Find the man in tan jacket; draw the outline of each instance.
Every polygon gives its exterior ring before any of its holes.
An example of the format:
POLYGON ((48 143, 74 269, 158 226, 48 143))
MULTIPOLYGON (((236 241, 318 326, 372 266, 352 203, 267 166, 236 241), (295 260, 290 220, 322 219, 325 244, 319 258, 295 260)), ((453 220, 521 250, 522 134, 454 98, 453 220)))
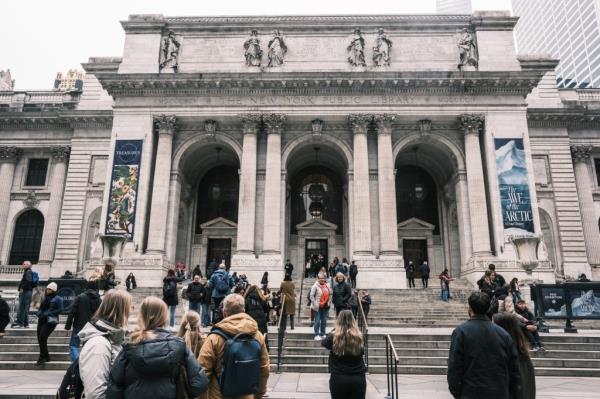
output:
MULTIPOLYGON (((245 302, 243 296, 236 294, 230 294, 224 299, 223 306, 223 313, 224 319, 214 326, 230 336, 234 336, 240 333, 252 335, 260 344, 262 352, 260 380, 258 393, 254 395, 246 395, 235 399, 261 399, 266 393, 268 379, 270 366, 269 355, 265 343, 265 337, 258 331, 258 327, 254 319, 244 312, 245 308, 245 302)), ((209 379, 208 399, 225 399, 220 389, 218 377, 221 370, 225 347, 225 339, 219 335, 215 334, 210 334, 205 341, 202 347, 199 357, 199 363, 209 379)))

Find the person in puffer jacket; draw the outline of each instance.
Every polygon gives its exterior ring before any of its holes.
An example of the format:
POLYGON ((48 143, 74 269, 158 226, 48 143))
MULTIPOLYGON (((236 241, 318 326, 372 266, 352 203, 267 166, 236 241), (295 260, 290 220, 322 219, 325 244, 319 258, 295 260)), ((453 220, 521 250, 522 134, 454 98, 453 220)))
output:
POLYGON ((105 399, 110 369, 121 349, 124 340, 132 302, 131 296, 125 290, 112 290, 105 294, 99 308, 91 321, 86 324, 78 334, 83 346, 79 356, 79 364, 80 376, 84 386, 85 399, 105 399))
POLYGON ((194 356, 183 340, 165 329, 169 322, 169 313, 166 304, 159 298, 150 296, 144 299, 139 309, 138 318, 139 329, 131 334, 130 342, 125 345, 111 368, 106 399, 176 399, 177 381, 181 367, 185 367, 189 385, 191 389, 193 397, 197 397, 208 390, 208 380, 194 356))

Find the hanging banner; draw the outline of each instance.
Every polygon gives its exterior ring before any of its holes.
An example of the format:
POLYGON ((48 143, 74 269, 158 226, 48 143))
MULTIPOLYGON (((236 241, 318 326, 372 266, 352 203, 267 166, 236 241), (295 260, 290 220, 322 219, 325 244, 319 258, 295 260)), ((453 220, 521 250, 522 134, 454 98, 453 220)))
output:
POLYGON ((496 162, 504 229, 506 235, 515 236, 527 236, 534 234, 533 215, 528 178, 528 173, 524 148, 522 139, 495 139, 496 162))
POLYGON ((124 235, 131 239, 134 233, 136 210, 136 205, 143 140, 116 140, 112 171, 110 192, 105 233, 107 235, 124 235))

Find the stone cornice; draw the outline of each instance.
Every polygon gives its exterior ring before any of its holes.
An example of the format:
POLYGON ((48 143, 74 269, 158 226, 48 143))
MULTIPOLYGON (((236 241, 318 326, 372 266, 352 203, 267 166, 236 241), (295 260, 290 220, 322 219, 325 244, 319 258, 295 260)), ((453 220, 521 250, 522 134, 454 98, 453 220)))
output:
POLYGON ((600 110, 589 110, 583 106, 565 108, 529 108, 527 113, 528 123, 530 127, 539 127, 568 128, 572 129, 581 128, 596 128, 600 127, 600 110))
POLYGON ((0 112, 0 130, 19 129, 35 130, 38 129, 53 129, 57 128, 62 129, 87 128, 104 128, 111 129, 113 117, 112 111, 70 111, 68 112, 28 112, 24 113, 4 112, 0 112))

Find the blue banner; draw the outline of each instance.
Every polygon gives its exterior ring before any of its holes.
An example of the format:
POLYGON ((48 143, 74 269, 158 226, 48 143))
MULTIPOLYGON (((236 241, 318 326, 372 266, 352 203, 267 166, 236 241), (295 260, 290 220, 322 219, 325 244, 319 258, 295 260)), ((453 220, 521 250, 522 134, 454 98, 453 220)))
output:
POLYGON ((496 162, 502 212, 505 234, 515 236, 530 235, 534 232, 533 215, 528 178, 528 173, 524 148, 522 139, 495 139, 496 162))
POLYGON ((131 240, 134 234, 139 176, 143 144, 143 140, 116 140, 112 170, 110 193, 109 199, 105 232, 106 235, 122 235, 127 236, 131 240))

